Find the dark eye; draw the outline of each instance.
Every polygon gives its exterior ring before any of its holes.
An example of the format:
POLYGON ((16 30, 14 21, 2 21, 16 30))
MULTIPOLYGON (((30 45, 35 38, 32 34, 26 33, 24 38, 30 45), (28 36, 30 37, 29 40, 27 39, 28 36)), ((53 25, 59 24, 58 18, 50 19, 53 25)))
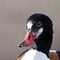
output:
POLYGON ((38 22, 37 25, 39 27, 43 24, 40 22, 38 22))

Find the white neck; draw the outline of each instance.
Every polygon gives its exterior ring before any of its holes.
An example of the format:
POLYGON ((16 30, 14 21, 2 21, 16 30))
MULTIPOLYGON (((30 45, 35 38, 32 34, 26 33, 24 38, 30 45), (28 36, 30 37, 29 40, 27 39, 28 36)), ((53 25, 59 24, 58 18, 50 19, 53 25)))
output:
POLYGON ((40 51, 40 52, 34 49, 30 49, 24 56, 22 59, 23 60, 50 60, 46 55, 45 53, 44 55, 44 53, 40 51))

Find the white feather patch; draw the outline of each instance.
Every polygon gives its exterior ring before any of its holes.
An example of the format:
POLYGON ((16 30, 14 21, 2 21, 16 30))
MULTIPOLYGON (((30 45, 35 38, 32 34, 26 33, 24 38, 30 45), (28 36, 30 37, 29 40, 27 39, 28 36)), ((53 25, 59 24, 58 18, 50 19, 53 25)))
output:
POLYGON ((27 28, 30 29, 31 29, 32 25, 33 25, 31 21, 30 20, 27 24, 27 28))
POLYGON ((46 55, 45 53, 44 55, 44 53, 40 51, 40 52, 34 49, 30 49, 24 56, 22 59, 23 60, 50 60, 46 55))
POLYGON ((48 52, 56 52, 56 50, 51 50, 48 52))
POLYGON ((36 38, 40 35, 42 34, 43 30, 43 28, 40 28, 36 34, 36 38))

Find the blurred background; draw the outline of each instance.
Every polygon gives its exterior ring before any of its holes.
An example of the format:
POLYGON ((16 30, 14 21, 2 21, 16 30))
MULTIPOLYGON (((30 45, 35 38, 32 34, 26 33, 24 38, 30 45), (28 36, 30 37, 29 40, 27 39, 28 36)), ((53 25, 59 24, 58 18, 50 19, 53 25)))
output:
POLYGON ((0 0, 0 60, 16 60, 16 59, 19 55, 19 54, 23 52, 23 50, 27 49, 25 48, 21 48, 17 47, 17 44, 24 39, 24 38, 26 31, 25 24, 26 26, 26 20, 28 17, 29 16, 34 13, 41 13, 45 14, 49 16, 53 22, 54 27, 52 28, 54 28, 53 41, 51 49, 53 49, 60 50, 60 0, 0 0))

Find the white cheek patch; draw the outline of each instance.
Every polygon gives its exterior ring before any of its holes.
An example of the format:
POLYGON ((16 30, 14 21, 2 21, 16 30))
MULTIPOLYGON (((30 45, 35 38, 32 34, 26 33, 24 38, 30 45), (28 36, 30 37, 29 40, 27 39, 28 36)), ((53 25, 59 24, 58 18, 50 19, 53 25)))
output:
POLYGON ((30 29, 31 29, 32 25, 33 25, 31 21, 27 23, 27 28, 30 29))
POLYGON ((42 34, 43 30, 43 28, 40 28, 36 34, 36 38, 40 35, 42 34))

